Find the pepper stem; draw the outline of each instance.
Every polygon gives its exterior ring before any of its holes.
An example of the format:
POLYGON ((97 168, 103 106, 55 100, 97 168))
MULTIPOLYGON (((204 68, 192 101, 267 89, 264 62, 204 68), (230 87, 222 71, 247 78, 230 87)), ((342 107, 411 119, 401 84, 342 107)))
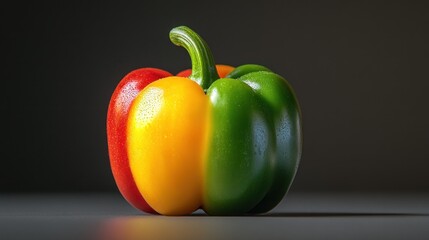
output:
POLYGON ((188 77, 195 81, 206 91, 215 80, 219 78, 219 76, 217 72, 212 54, 206 42, 195 32, 189 28, 185 26, 179 26, 171 30, 169 35, 171 40, 175 45, 180 46, 185 48, 189 54, 191 58, 192 66, 192 74, 188 77))

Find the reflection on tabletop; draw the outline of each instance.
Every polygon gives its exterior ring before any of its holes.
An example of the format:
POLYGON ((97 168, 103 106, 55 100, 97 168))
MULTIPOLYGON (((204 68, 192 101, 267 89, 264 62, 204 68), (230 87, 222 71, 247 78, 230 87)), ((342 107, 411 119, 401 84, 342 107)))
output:
POLYGON ((213 219, 214 217, 207 218, 195 217, 176 217, 154 216, 136 216, 134 217, 119 217, 108 220, 101 223, 96 236, 96 239, 116 240, 141 239, 222 239, 234 236, 234 227, 236 232, 236 228, 242 226, 234 226, 234 222, 223 219, 222 221, 217 221, 213 219))

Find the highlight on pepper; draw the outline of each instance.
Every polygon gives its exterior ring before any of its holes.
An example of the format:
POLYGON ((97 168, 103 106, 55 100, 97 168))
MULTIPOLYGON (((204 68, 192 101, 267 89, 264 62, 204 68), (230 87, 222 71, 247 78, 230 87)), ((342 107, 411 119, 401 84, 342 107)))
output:
POLYGON ((129 73, 121 80, 112 95, 108 109, 107 120, 107 138, 111 169, 118 188, 125 199, 136 208, 148 213, 168 215, 183 215, 190 214, 198 209, 203 209, 208 215, 241 215, 265 213, 274 208, 282 199, 289 189, 297 170, 300 161, 302 149, 302 129, 300 107, 292 87, 283 77, 260 65, 248 64, 235 67, 227 65, 216 65, 208 45, 197 33, 184 25, 171 29, 170 38, 174 44, 185 48, 191 57, 192 69, 185 70, 174 76, 169 72, 154 68, 140 68, 129 73))

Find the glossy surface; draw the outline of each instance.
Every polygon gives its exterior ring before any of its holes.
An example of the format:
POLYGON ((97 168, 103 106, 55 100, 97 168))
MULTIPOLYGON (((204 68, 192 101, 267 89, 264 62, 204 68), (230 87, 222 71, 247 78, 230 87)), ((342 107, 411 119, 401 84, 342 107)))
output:
POLYGON ((141 68, 133 71, 126 75, 120 82, 113 93, 111 99, 108 109, 107 120, 107 136, 109 153, 111 169, 117 185, 124 198, 134 206, 139 209, 148 212, 154 212, 152 208, 145 201, 138 190, 130 170, 126 142, 127 137, 126 132, 128 117, 131 104, 141 90, 150 83, 164 77, 171 76, 171 74, 162 70, 151 68, 141 68))
POLYGON ((206 167, 207 177, 205 184, 205 202, 204 209, 213 214, 228 214, 261 213, 269 211, 279 203, 289 188, 297 171, 302 149, 302 137, 300 109, 293 90, 284 78, 274 73, 260 70, 265 67, 254 65, 249 65, 239 71, 244 74, 238 80, 230 79, 221 79, 214 82, 207 93, 211 100, 213 109, 213 128, 218 130, 212 134, 206 167))
POLYGON ((302 137, 301 114, 299 105, 293 89, 284 78, 275 73, 264 71, 247 73, 238 79, 244 82, 250 86, 257 95, 268 115, 272 117, 275 136, 275 156, 272 164, 273 172, 273 179, 269 190, 264 198, 251 212, 259 213, 268 211, 278 204, 289 189, 297 171, 302 151, 302 137))
POLYGON ((255 93, 249 86, 242 82, 232 79, 221 79, 214 82, 207 92, 212 104, 212 119, 213 131, 209 137, 208 155, 205 166, 206 175, 204 193, 204 210, 213 215, 223 215, 242 214, 246 213, 259 203, 265 195, 271 185, 274 169, 275 153, 275 134, 270 116, 266 114, 255 93))
POLYGON ((190 79, 179 77, 169 77, 154 82, 147 86, 137 97, 132 105, 129 116, 127 133, 128 137, 128 151, 130 158, 130 165, 134 179, 140 191, 150 206, 159 213, 167 215, 178 215, 191 213, 201 205, 201 195, 202 174, 201 165, 203 161, 203 154, 207 124, 208 99, 199 85, 190 79))

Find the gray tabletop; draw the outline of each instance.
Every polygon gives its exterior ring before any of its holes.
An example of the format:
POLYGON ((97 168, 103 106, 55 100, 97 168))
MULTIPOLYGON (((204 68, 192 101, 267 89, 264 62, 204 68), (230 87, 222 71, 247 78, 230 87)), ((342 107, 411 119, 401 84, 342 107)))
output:
POLYGON ((384 193, 297 193, 291 192, 271 213, 258 216, 237 216, 227 217, 207 216, 200 210, 190 216, 170 217, 144 214, 129 206, 119 194, 0 194, 0 239, 119 239, 123 240, 132 239, 429 239, 429 194, 419 193, 398 193, 392 194, 384 193))

